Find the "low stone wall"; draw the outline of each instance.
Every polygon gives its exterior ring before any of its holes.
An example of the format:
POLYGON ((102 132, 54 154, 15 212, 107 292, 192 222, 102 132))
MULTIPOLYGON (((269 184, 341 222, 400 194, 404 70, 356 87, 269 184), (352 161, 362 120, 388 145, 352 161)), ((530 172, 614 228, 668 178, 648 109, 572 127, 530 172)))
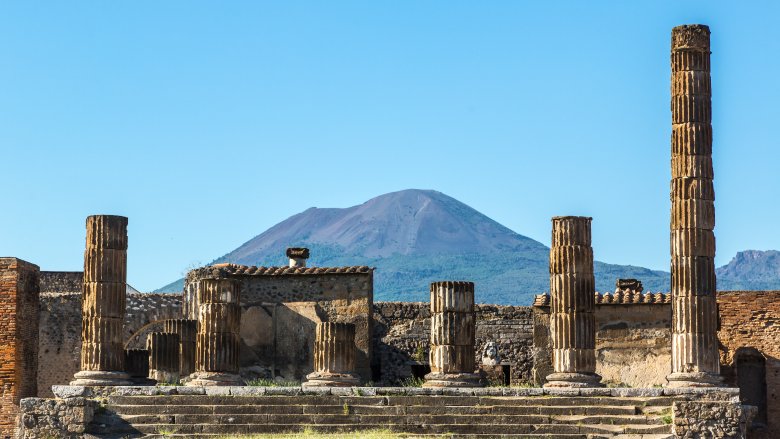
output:
POLYGON ((755 407, 742 405, 739 401, 677 401, 673 403, 673 431, 676 438, 695 439, 744 439, 753 435, 748 435, 748 426, 752 417, 755 413, 755 407))
POLYGON ((95 413, 99 406, 98 401, 80 397, 61 399, 27 398, 20 402, 20 414, 18 420, 18 430, 17 438, 22 439, 72 439, 83 438, 88 425, 93 420, 95 413))
MULTIPOLYGON (((427 367, 430 338, 430 304, 421 302, 377 302, 374 306, 374 379, 376 383, 396 384, 413 375, 413 367, 427 367)), ((533 333, 533 310, 529 307, 489 305, 476 305, 476 341, 475 348, 476 364, 480 364, 483 348, 487 342, 492 341, 498 345, 501 362, 510 365, 511 382, 516 383, 531 381, 533 333)))

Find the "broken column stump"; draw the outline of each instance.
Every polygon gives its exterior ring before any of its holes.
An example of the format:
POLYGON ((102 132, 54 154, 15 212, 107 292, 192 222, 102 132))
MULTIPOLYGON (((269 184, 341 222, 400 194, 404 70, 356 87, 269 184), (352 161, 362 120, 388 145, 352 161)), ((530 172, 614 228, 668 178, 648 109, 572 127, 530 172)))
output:
POLYGON ((198 328, 196 336, 196 357, 195 372, 191 375, 187 385, 194 386, 212 386, 243 385, 243 381, 238 374, 239 370, 240 326, 240 282, 234 279, 220 278, 218 279, 201 279, 198 290, 199 308, 198 328))
POLYGON ((671 65, 672 71, 672 133, 671 144, 672 160, 670 242, 671 258, 672 332, 672 372, 667 378, 669 387, 698 387, 715 386, 721 383, 717 333, 717 318, 714 227, 715 223, 712 152, 710 54, 710 29, 703 25, 683 25, 672 29, 671 65))
POLYGON ((127 225, 128 221, 126 217, 109 215, 96 215, 87 217, 86 224, 87 231, 84 264, 82 300, 82 335, 81 370, 74 375, 75 380, 70 384, 94 386, 130 385, 129 375, 124 372, 124 356, 123 329, 126 301, 127 246, 127 225))
POLYGON ((164 321, 164 332, 174 334, 178 334, 180 338, 180 364, 179 368, 181 377, 187 377, 195 371, 196 340, 197 326, 197 320, 185 319, 169 319, 164 321))
POLYGON ((360 382, 360 378, 355 372, 355 358, 356 354, 355 339, 355 325, 348 323, 321 322, 317 324, 314 351, 314 371, 306 376, 307 380, 303 385, 307 387, 340 387, 357 386, 360 382))
POLYGON ((431 372, 425 376, 424 387, 481 387, 479 374, 475 373, 475 334, 476 330, 474 308, 474 283, 461 281, 433 282, 430 287, 431 301, 431 343, 429 357, 431 372))
POLYGON ((178 334, 159 332, 153 332, 147 335, 147 342, 146 346, 149 353, 149 373, 148 378, 162 384, 175 384, 179 382, 180 376, 180 338, 178 334))
POLYGON ((562 216, 552 218, 552 242, 550 252, 550 284, 551 306, 550 326, 553 352, 553 363, 554 373, 547 376, 545 387, 595 387, 600 386, 601 377, 595 373, 596 364, 595 347, 595 280, 593 270, 593 253, 591 245, 591 217, 562 216))

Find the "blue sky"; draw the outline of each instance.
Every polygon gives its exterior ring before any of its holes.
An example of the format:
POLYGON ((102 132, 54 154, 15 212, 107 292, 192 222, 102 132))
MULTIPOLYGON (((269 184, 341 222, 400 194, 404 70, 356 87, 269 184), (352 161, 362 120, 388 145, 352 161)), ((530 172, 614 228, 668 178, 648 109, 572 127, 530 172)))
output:
POLYGON ((435 189, 459 199, 514 230, 549 245, 550 217, 564 214, 593 215, 594 249, 597 260, 668 270, 669 171, 669 35, 673 25, 702 22, 712 27, 713 110, 718 266, 743 249, 780 249, 778 189, 780 182, 777 123, 780 82, 776 80, 780 42, 776 28, 780 7, 771 2, 459 2, 447 1, 167 2, 6 2, 0 5, 0 166, 3 191, 0 218, 0 254, 24 258, 48 270, 81 270, 85 216, 101 212, 129 216, 129 282, 140 290, 153 290, 180 276, 188 267, 211 261, 282 220, 309 207, 350 207, 382 193, 409 188, 435 189))

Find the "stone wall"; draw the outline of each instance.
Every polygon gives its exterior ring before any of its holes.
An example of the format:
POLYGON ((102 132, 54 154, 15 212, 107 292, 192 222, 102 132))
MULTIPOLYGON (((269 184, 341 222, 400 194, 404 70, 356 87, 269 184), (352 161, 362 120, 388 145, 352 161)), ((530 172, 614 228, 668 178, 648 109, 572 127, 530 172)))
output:
MULTIPOLYGON (((51 385, 68 384, 80 367, 81 341, 81 292, 55 293, 41 293, 40 300, 40 312, 38 332, 38 397, 52 397, 51 385)), ((162 330, 154 324, 168 318, 180 318, 182 302, 181 294, 163 294, 135 293, 127 295, 127 311, 124 328, 126 344, 132 345, 135 340, 141 340, 141 347, 145 347, 146 333, 152 330, 162 330)))
MULTIPOLYGON (((637 298, 640 296, 620 296, 618 300, 613 300, 613 295, 602 295, 597 293, 595 314, 596 326, 596 373, 602 376, 602 382, 608 385, 638 387, 650 387, 666 384, 665 378, 671 371, 671 348, 670 341, 671 307, 666 295, 662 295, 657 302, 637 298)), ((537 384, 544 384, 544 378, 552 372, 549 327, 549 305, 534 306, 534 368, 533 381, 537 384)))
POLYGON ((18 434, 18 439, 79 439, 85 437, 84 434, 89 424, 94 418, 95 413, 99 408, 98 401, 79 397, 63 399, 26 398, 21 401, 18 434))
POLYGON ((208 277, 230 277, 242 281, 241 302, 242 312, 241 331, 241 367, 246 368, 257 365, 271 370, 274 375, 290 379, 300 380, 313 370, 313 354, 316 323, 327 321, 331 322, 352 323, 356 326, 355 343, 357 348, 356 371, 366 381, 372 378, 370 363, 372 345, 371 336, 373 301, 373 270, 367 267, 252 267, 230 264, 223 264, 189 271, 185 281, 184 296, 184 313, 186 318, 194 318, 197 307, 197 286, 200 279, 208 277))
MULTIPOLYGON (((413 375, 418 367, 417 375, 427 366, 430 337, 430 303, 379 302, 374 305, 374 380, 385 385, 396 384, 413 375)), ((532 311, 530 307, 488 305, 476 305, 476 330, 475 359, 479 365, 484 345, 489 341, 497 342, 502 362, 510 365, 511 381, 515 383, 527 382, 531 380, 533 328, 532 311)))
POLYGON ((37 392, 38 338, 36 323, 38 319, 39 307, 39 266, 14 258, 0 258, 0 438, 12 437, 14 434, 19 401, 23 398, 35 396, 37 392))
POLYGON ((79 292, 82 290, 83 278, 83 272, 77 271, 73 272, 57 271, 42 271, 40 277, 40 289, 42 293, 54 293, 79 292))

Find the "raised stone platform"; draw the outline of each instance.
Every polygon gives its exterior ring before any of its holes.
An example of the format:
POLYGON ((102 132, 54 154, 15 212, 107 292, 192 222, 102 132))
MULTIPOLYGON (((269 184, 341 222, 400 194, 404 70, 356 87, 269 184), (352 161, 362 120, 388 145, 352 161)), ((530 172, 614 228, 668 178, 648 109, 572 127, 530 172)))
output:
POLYGON ((738 389, 622 388, 413 388, 381 387, 189 387, 171 386, 149 387, 104 387, 54 386, 55 400, 29 398, 22 401, 21 438, 70 437, 58 433, 57 429, 106 436, 140 437, 145 436, 194 436, 278 433, 295 433, 307 429, 319 432, 337 432, 383 429, 405 434, 457 437, 590 438, 632 438, 655 439, 681 437, 699 437, 698 433, 717 431, 723 435, 706 437, 743 438, 743 427, 750 412, 739 403, 738 389))

